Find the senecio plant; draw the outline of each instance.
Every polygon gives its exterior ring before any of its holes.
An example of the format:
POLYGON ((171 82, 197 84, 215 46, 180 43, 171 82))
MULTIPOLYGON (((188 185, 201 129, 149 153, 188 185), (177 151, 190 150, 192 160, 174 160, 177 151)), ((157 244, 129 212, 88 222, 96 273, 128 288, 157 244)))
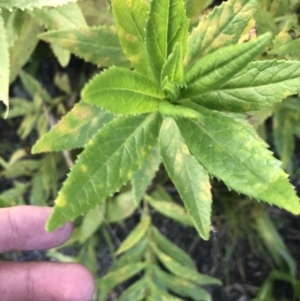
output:
MULTIPOLYGON (((243 113, 262 109, 273 105, 289 95, 295 94, 300 88, 300 62, 281 60, 255 60, 272 41, 272 33, 267 33, 248 40, 247 35, 250 31, 249 25, 259 1, 228 1, 202 18, 189 35, 189 21, 186 16, 183 0, 153 0, 150 5, 140 0, 112 0, 112 9, 121 46, 134 71, 118 67, 112 67, 95 76, 83 89, 80 105, 86 108, 82 113, 82 119, 91 118, 93 105, 113 114, 112 120, 103 126, 93 135, 76 161, 55 202, 55 208, 45 228, 51 231, 102 203, 133 178, 133 188, 139 185, 136 175, 154 152, 158 158, 154 162, 158 165, 161 159, 171 179, 175 185, 200 236, 208 240, 211 227, 211 206, 212 200, 209 176, 222 180, 229 188, 253 198, 270 203, 296 214, 300 213, 299 200, 286 175, 275 158, 247 121, 243 113)), ((33 147, 33 153, 52 150, 50 146, 45 146, 46 136, 33 147)), ((52 140, 58 139, 64 135, 62 126, 55 134, 52 140)))
MULTIPOLYGON (((111 5, 121 47, 131 68, 111 67, 97 75, 85 86, 81 94, 82 100, 47 134, 38 141, 33 148, 33 153, 55 151, 85 146, 72 168, 55 202, 54 210, 47 223, 46 230, 51 231, 101 205, 131 180, 135 199, 138 203, 143 198, 155 172, 162 163, 178 191, 197 231, 202 238, 207 240, 210 234, 212 196, 209 176, 222 180, 229 188, 253 198, 275 205, 295 214, 300 214, 299 200, 279 161, 275 158, 247 120, 245 113, 270 107, 300 90, 300 62, 283 60, 263 60, 262 54, 272 44, 272 33, 266 33, 257 37, 252 35, 253 17, 260 0, 229 0, 202 17, 198 25, 189 33, 190 26, 182 0, 152 0, 150 5, 142 0, 112 0, 111 5)), ((117 255, 124 253, 114 269, 99 284, 104 295, 111 289, 113 280, 126 274, 134 275, 144 269, 146 275, 133 285, 120 300, 181 300, 170 295, 162 289, 169 288, 176 293, 200 300, 210 300, 206 295, 202 295, 194 284, 220 284, 217 280, 197 273, 188 256, 163 237, 152 225, 148 213, 145 209, 140 223, 118 249, 117 255), (173 275, 167 274, 156 265, 151 265, 157 258, 173 275), (135 268, 121 265, 131 260, 136 263, 135 268), (155 274, 156 283, 148 281, 155 274), (116 268, 123 267, 122 273, 116 268)), ((69 42, 79 37, 65 30, 63 39, 69 50, 73 47, 75 52, 84 52, 86 59, 95 57, 95 50, 88 47, 80 50, 78 44, 69 42)), ((91 31, 86 28, 79 33, 87 38, 91 31)), ((39 37, 46 39, 57 34, 51 32, 39 37)))

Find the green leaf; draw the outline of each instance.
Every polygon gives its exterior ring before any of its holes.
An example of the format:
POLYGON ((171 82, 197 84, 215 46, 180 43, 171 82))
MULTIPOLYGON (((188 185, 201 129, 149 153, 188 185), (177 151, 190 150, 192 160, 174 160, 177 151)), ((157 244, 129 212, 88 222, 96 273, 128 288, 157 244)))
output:
POLYGON ((163 271, 155 265, 154 270, 154 276, 157 280, 158 283, 163 284, 166 288, 183 297, 192 298, 192 300, 203 301, 212 301, 211 297, 208 292, 194 284, 185 279, 180 277, 172 276, 169 274, 163 271))
POLYGON ((80 228, 80 235, 79 240, 81 244, 82 244, 95 233, 102 224, 104 219, 105 209, 105 204, 102 204, 102 205, 91 210, 85 215, 82 224, 80 228))
POLYGON ((56 6, 60 6, 66 4, 70 2, 75 2, 78 0, 0 0, 0 7, 8 9, 17 8, 24 10, 25 9, 41 8, 45 6, 55 7, 56 6))
POLYGON ((146 234, 149 228, 151 221, 150 217, 148 216, 144 216, 141 221, 131 232, 122 243, 118 249, 116 253, 116 255, 118 255, 124 252, 125 252, 135 246, 146 234))
POLYGON ((292 162, 295 145, 293 133, 294 125, 295 121, 293 112, 286 110, 281 109, 277 109, 274 114, 272 119, 273 125, 273 137, 275 146, 280 158, 283 163, 283 167, 287 172, 291 173, 293 169, 293 162, 292 162))
POLYGON ((181 44, 177 43, 178 44, 175 44, 174 48, 171 54, 169 55, 162 68, 161 77, 161 82, 163 82, 166 77, 167 77, 170 82, 182 83, 183 79, 183 74, 182 53, 182 48, 181 44))
POLYGON ((97 282, 97 287, 100 291, 101 296, 99 300, 105 300, 106 295, 116 286, 121 283, 132 277, 138 273, 145 268, 145 263, 133 263, 126 266, 110 272, 103 278, 98 281, 97 282))
POLYGON ((164 64, 168 57, 172 52, 176 44, 179 43, 182 47, 183 56, 185 55, 187 46, 188 28, 189 22, 185 14, 184 4, 182 0, 157 0, 151 2, 150 12, 146 28, 146 43, 151 67, 155 76, 158 81, 160 80, 161 71, 164 64))
POLYGON ((189 268, 182 265, 164 253, 158 249, 154 248, 155 253, 161 262, 169 271, 175 275, 183 278, 198 284, 201 285, 211 285, 213 284, 218 285, 222 285, 221 281, 215 278, 202 274, 201 274, 194 270, 189 269, 189 268))
POLYGON ((162 67, 161 78, 160 80, 162 89, 166 92, 170 99, 175 101, 179 95, 180 87, 184 86, 183 77, 183 65, 182 48, 181 44, 177 43, 174 48, 172 52, 167 59, 162 67))
POLYGON ((85 87, 82 92, 82 97, 85 102, 95 104, 113 113, 125 115, 137 114, 141 114, 158 110, 159 101, 165 97, 164 94, 157 85, 145 77, 136 72, 121 68, 110 68, 110 69, 101 73, 93 78, 85 87))
POLYGON ((113 17, 110 5, 110 1, 104 0, 87 0, 83 1, 78 1, 78 5, 79 5, 87 23, 90 27, 98 26, 103 25, 113 25, 114 23, 113 17), (101 12, 100 14, 98 13, 101 12))
POLYGON ((161 200, 157 200, 151 197, 147 196, 145 196, 145 198, 149 203, 152 207, 165 216, 166 216, 172 219, 185 225, 191 226, 195 226, 190 216, 189 215, 183 207, 175 203, 161 200))
POLYGON ((180 104, 178 105, 173 104, 168 101, 161 101, 158 106, 158 110, 161 115, 165 117, 171 117, 175 119, 182 118, 187 118, 192 119, 196 121, 203 122, 204 118, 204 116, 200 113, 196 111, 189 107, 180 104))
POLYGON ((174 120, 170 118, 166 118, 163 122, 160 133, 160 148, 163 162, 172 181, 178 190, 188 212, 192 219, 199 234, 203 239, 208 240, 211 227, 211 206, 212 202, 211 187, 207 172, 190 153, 188 148, 174 120))
MULTIPOLYGON (((36 9, 31 13, 38 22, 43 25, 48 29, 53 30, 64 30, 78 28, 87 26, 83 15, 79 7, 76 3, 71 3, 55 8, 50 8, 36 9)), ((68 65, 71 56, 69 51, 62 48, 56 45, 51 45, 53 52, 62 66, 64 67, 68 65)))
POLYGON ((151 234, 153 234, 154 242, 158 245, 156 246, 166 254, 176 260, 176 261, 190 269, 197 271, 196 265, 189 255, 175 244, 163 235, 160 232, 156 227, 152 226, 151 229, 151 234))
POLYGON ((296 38, 291 35, 292 30, 288 31, 285 31, 286 30, 279 32, 279 33, 275 38, 273 42, 274 44, 274 48, 269 51, 268 50, 268 54, 274 55, 285 56, 292 55, 297 57, 298 56, 299 57, 300 42, 300 38, 298 37, 296 38))
POLYGON ((154 146, 151 152, 148 156, 142 167, 135 173, 132 179, 132 191, 134 198, 135 203, 138 204, 142 199, 153 179, 159 167, 161 161, 158 146, 154 146))
POLYGON ((22 67, 27 63, 38 43, 38 40, 37 36, 41 30, 40 27, 33 18, 28 15, 25 15, 22 24, 18 39, 17 39, 12 48, 10 48, 10 83, 14 81, 22 67))
POLYGON ((46 7, 42 9, 34 9, 31 13, 39 22, 47 28, 53 30, 72 29, 77 28, 86 27, 87 25, 83 15, 77 3, 70 3, 68 4, 54 8, 50 8, 46 7))
POLYGON ((183 300, 171 295, 165 291, 161 289, 160 289, 155 285, 151 283, 151 300, 160 301, 185 301, 183 300))
POLYGON ((121 46, 126 56, 136 70, 148 78, 152 78, 153 74, 149 64, 149 60, 145 42, 145 31, 147 15, 149 11, 149 6, 142 0, 134 0, 130 1, 120 0, 112 0, 112 8, 117 28, 121 46))
POLYGON ((252 127, 238 122, 231 118, 227 117, 220 113, 202 108, 201 111, 205 112, 205 125, 196 124, 187 119, 177 121, 178 126, 190 151, 196 158, 207 170, 212 175, 224 181, 228 187, 252 197, 275 205, 296 214, 300 214, 300 207, 298 198, 295 193, 293 186, 289 183, 287 176, 280 167, 281 163, 273 157, 271 152, 266 149, 266 144, 257 135, 252 127))
POLYGON ((199 58, 213 52, 222 47, 231 45, 238 42, 245 28, 246 28, 258 6, 259 2, 258 0, 242 0, 238 1, 234 0, 230 0, 226 2, 223 2, 221 6, 216 6, 212 12, 202 18, 198 26, 194 28, 188 40, 188 51, 185 60, 185 64, 188 69, 194 65, 199 58))
POLYGON ((300 89, 300 62, 292 61, 274 60, 268 61, 258 61, 250 63, 247 67, 222 86, 213 91, 197 95, 191 99, 203 106, 217 110, 222 110, 236 112, 242 112, 258 110, 271 106, 290 95, 297 93, 300 89))
POLYGON ((106 215, 106 220, 110 223, 120 222, 132 215, 132 214, 136 209, 138 205, 135 201, 132 194, 132 191, 128 191, 123 193, 122 193, 111 200, 108 200, 106 204, 107 204, 106 215))
POLYGON ((182 91, 183 97, 193 97, 200 94, 218 89, 229 80, 233 76, 239 72, 249 64, 256 56, 262 52, 262 51, 270 41, 272 36, 268 33, 267 33, 247 43, 242 43, 235 45, 222 48, 206 56, 198 61, 189 71, 186 76, 187 89, 182 91))
POLYGON ((50 95, 49 94, 34 77, 22 70, 20 72, 20 76, 22 83, 24 87, 27 91, 33 97, 37 95, 41 97, 43 101, 50 103, 53 101, 50 95))
POLYGON ((141 261, 142 258, 146 252, 148 248, 149 239, 148 236, 145 236, 139 240, 133 247, 126 251, 126 253, 122 255, 119 259, 117 259, 113 265, 111 270, 114 270, 127 265, 131 263, 135 263, 141 261))
POLYGON ((206 8, 212 4, 213 0, 187 0, 186 2, 185 0, 185 5, 187 17, 190 19, 195 17, 196 19, 200 13, 206 8))
POLYGON ((4 27, 4 22, 2 17, 0 13, 0 101, 2 101, 5 105, 7 109, 6 111, 6 115, 8 114, 9 102, 9 57, 8 46, 6 36, 6 31, 4 27))
POLYGON ((89 142, 84 150, 79 156, 56 200, 54 211, 47 222, 46 229, 51 232, 65 223, 66 221, 71 220, 97 206, 102 204, 105 199, 121 188, 121 186, 131 179, 134 173, 144 162, 154 145, 157 144, 158 133, 161 121, 159 114, 151 114, 147 115, 135 116, 117 118, 98 131, 89 142))
POLYGON ((108 67, 113 65, 125 67, 129 67, 129 64, 121 50, 116 31, 114 27, 103 26, 92 28, 86 27, 67 30, 59 30, 49 31, 39 35, 39 38, 47 42, 52 43, 70 51, 72 53, 88 62, 95 64, 100 67, 108 67))
POLYGON ((76 148, 83 147, 95 133, 107 123, 113 119, 113 116, 109 113, 96 106, 82 102, 80 102, 74 106, 74 108, 55 125, 49 132, 36 142, 32 149, 32 153, 34 154, 42 152, 68 150, 76 148))
POLYGON ((147 278, 145 277, 144 277, 137 281, 128 288, 122 293, 120 297, 119 297, 114 301, 140 301, 144 300, 145 295, 148 284, 147 278))

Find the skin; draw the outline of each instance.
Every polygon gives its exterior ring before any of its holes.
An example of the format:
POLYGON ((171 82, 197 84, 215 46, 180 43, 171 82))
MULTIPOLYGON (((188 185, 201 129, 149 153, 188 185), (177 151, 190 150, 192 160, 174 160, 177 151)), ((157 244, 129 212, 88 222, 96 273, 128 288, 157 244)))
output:
MULTIPOLYGON (((70 263, 44 262, 25 262, 21 263, 11 262, 0 262, 0 291, 1 301, 90 301, 93 295, 94 289, 94 281, 90 272, 82 265, 70 263)), ((0 209, 0 252, 46 249, 58 246, 62 244, 70 237, 72 230, 72 224, 68 223, 54 232, 49 233, 44 230, 45 223, 50 213, 51 208, 28 206, 15 207, 0 209)))

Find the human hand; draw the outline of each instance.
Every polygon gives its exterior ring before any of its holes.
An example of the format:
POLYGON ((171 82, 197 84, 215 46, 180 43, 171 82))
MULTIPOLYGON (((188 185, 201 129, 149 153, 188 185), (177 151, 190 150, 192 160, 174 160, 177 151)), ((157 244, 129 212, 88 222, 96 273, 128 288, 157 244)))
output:
MULTIPOLYGON (((70 263, 44 262, 28 262, 20 263, 0 261, 0 301, 89 301, 92 297, 94 289, 94 281, 90 272, 84 267, 78 264, 70 263)), ((62 244, 68 239, 72 231, 72 224, 68 223, 61 228, 48 234, 44 229, 45 223, 50 213, 50 208, 30 206, 15 207, 0 209, 0 252, 27 250, 48 249, 62 244)))

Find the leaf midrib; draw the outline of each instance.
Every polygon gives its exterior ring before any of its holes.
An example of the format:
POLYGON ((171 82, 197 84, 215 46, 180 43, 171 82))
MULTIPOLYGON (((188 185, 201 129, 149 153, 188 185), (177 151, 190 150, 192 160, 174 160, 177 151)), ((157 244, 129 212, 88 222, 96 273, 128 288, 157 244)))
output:
MULTIPOLYGON (((86 185, 89 182, 93 183, 94 182, 90 180, 95 177, 95 176, 99 171, 101 169, 105 166, 109 164, 107 163, 112 160, 112 159, 120 150, 122 148, 128 143, 125 143, 132 139, 133 136, 135 136, 135 133, 141 130, 142 123, 143 124, 149 124, 151 121, 153 113, 149 113, 151 114, 147 114, 147 115, 143 121, 139 124, 139 126, 134 129, 134 130, 120 146, 106 159, 104 163, 99 164, 99 168, 83 183, 82 182, 80 186, 78 186, 77 192, 73 194, 74 198, 76 198, 78 201, 77 195, 86 185), (101 164, 101 168, 100 166, 101 164)), ((102 199, 104 198, 103 195, 99 194, 99 195, 102 199)), ((81 162, 76 162, 76 167, 78 163, 79 166, 81 162)), ((79 202, 77 203, 80 203, 80 199, 79 202)), ((93 184, 92 184, 93 186, 95 185, 93 184)))

